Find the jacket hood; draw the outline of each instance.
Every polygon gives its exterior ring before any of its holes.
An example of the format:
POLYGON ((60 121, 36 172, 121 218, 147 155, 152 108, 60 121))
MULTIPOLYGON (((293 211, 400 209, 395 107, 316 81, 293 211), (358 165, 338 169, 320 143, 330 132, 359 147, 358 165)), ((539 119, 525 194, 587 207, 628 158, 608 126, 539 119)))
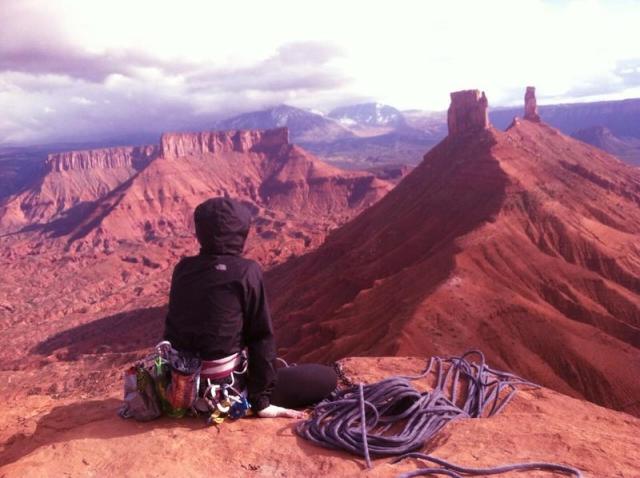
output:
POLYGON ((197 238, 201 246, 201 254, 212 254, 241 255, 251 224, 251 214, 241 203, 233 199, 219 197, 207 200, 196 207, 194 214, 194 220, 197 238))

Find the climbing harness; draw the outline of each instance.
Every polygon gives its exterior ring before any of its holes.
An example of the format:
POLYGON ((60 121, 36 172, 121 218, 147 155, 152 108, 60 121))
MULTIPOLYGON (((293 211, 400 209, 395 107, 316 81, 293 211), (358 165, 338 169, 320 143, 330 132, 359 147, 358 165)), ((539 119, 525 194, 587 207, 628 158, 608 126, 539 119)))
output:
POLYGON ((392 377, 372 384, 353 386, 334 392, 331 397, 317 405, 309 419, 298 423, 296 430, 298 435, 322 447, 343 450, 364 457, 368 468, 371 468, 371 457, 398 456, 397 461, 407 458, 419 458, 439 464, 440 468, 421 469, 401 476, 420 476, 430 474, 442 474, 456 478, 465 475, 503 473, 510 470, 529 469, 550 470, 582 477, 580 471, 571 467, 547 463, 516 464, 479 471, 450 464, 437 458, 413 452, 422 448, 429 441, 449 422, 458 418, 473 418, 490 417, 502 411, 512 398, 520 386, 539 387, 512 374, 489 368, 481 352, 472 350, 459 357, 432 357, 424 371, 416 376, 402 376, 392 377), (435 373, 436 381, 433 391, 420 392, 411 385, 412 381, 425 377, 431 373, 435 373), (479 356, 479 363, 468 360, 471 355, 479 356))
POLYGON ((206 423, 219 425, 227 418, 236 419, 241 418, 248 414, 251 408, 244 389, 236 385, 236 377, 247 373, 248 364, 245 353, 242 354, 234 354, 239 357, 227 357, 220 360, 224 365, 209 366, 207 374, 203 377, 206 381, 206 387, 203 394, 194 405, 195 412, 210 412, 206 423), (242 366, 242 370, 236 370, 237 366, 242 366), (226 371, 221 371, 222 367, 226 367, 226 371), (236 364, 232 368, 229 364, 236 364))
POLYGON ((204 414, 209 424, 221 424, 226 418, 237 419, 251 413, 243 383, 236 383, 237 378, 246 373, 248 366, 247 355, 245 351, 217 360, 203 360, 175 350, 168 341, 162 341, 155 347, 154 352, 130 368, 125 374, 125 401, 119 413, 124 418, 133 418, 139 420, 149 420, 157 418, 163 414, 173 418, 180 418, 188 414, 196 415, 204 414))
POLYGON ((223 379, 229 376, 239 367, 244 364, 245 366, 244 370, 238 373, 246 373, 246 354, 244 353, 236 353, 224 358, 216 360, 203 360, 202 363, 201 378, 204 380, 208 379, 213 380, 223 379))

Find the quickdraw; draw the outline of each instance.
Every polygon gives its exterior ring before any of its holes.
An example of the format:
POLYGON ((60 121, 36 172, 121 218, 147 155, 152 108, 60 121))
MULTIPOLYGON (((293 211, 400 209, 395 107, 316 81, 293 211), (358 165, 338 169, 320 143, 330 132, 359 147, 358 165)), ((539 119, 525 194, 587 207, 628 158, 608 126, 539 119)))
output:
POLYGON ((207 419, 208 424, 220 425, 227 418, 234 419, 238 419, 248 415, 251 407, 243 391, 239 391, 234 387, 235 383, 235 375, 241 375, 247 372, 247 362, 245 358, 243 369, 230 373, 231 383, 214 383, 209 379, 207 379, 207 386, 202 396, 194 406, 194 410, 203 412, 203 403, 205 404, 209 415, 207 419))

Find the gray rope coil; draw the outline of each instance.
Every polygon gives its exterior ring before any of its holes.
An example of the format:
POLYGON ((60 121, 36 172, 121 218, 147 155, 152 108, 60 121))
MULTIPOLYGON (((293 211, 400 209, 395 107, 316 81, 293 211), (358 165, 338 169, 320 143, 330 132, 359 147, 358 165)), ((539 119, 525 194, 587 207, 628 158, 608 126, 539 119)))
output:
POLYGON ((502 411, 516 393, 519 386, 538 386, 515 375, 493 369, 487 365, 481 352, 472 350, 459 357, 432 357, 424 371, 416 376, 402 376, 392 377, 372 384, 353 386, 335 392, 331 397, 317 405, 310 418, 297 424, 296 431, 299 436, 325 448, 344 450, 356 455, 365 457, 367 467, 371 467, 370 457, 400 456, 396 461, 409 457, 420 458, 440 464, 444 468, 425 468, 401 476, 420 476, 437 473, 455 477, 472 474, 502 473, 518 469, 542 469, 568 473, 581 477, 580 472, 574 468, 547 463, 517 464, 494 468, 475 473, 472 468, 463 468, 427 455, 412 453, 422 448, 429 441, 450 421, 462 417, 473 418, 490 417, 502 411), (436 377, 436 384, 431 392, 420 392, 411 385, 413 381, 424 377, 433 372, 436 377), (472 355, 478 355, 479 362, 472 362, 467 358, 472 355))

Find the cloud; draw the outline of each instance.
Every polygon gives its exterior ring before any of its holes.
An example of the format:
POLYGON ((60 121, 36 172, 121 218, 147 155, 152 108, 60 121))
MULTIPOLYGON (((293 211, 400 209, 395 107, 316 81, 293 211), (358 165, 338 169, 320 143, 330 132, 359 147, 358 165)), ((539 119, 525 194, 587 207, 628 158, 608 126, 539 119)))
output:
POLYGON ((121 55, 116 63, 108 54, 85 61, 85 57, 61 52, 58 47, 42 53, 47 60, 41 63, 23 64, 21 69, 13 68, 0 72, 0 108, 12 117, 0 125, 0 143, 17 143, 98 140, 129 136, 133 133, 151 138, 169 130, 202 129, 209 127, 217 120, 232 114, 286 102, 304 103, 304 95, 324 96, 350 81, 330 64, 333 58, 341 53, 332 46, 309 42, 287 44, 263 60, 242 67, 218 68, 205 63, 164 67, 162 61, 134 62, 128 66, 124 60, 133 56, 121 55))
POLYGON ((640 86, 640 59, 634 58, 617 61, 608 71, 604 71, 596 75, 588 76, 582 78, 572 86, 559 94, 542 97, 544 101, 548 102, 577 101, 593 101, 609 97, 615 99, 636 87, 640 86))
POLYGON ((284 43, 263 58, 247 62, 242 65, 204 60, 167 59, 134 49, 89 49, 69 37, 59 20, 48 15, 37 2, 9 1, 0 12, 0 106, 5 117, 0 124, 0 143, 19 143, 107 139, 136 134, 152 136, 167 130, 201 129, 209 127, 214 121, 231 114, 297 100, 303 94, 319 97, 348 83, 349 79, 332 65, 333 60, 342 56, 341 50, 333 45, 314 41, 284 43))
POLYGON ((148 53, 133 49, 108 49, 100 52, 90 51, 74 42, 55 19, 50 17, 47 11, 35 2, 6 0, 0 12, 0 72, 19 72, 40 75, 44 74, 61 75, 93 82, 101 82, 111 74, 133 75, 137 68, 152 67, 175 75, 194 66, 181 60, 162 60, 148 53))
POLYGON ((621 78, 613 73, 609 73, 585 79, 579 84, 571 88, 562 95, 562 97, 568 97, 574 99, 586 98, 618 92, 625 87, 624 82, 621 78))
POLYGON ((633 87, 640 86, 640 58, 636 58, 632 59, 628 59, 619 61, 616 66, 615 75, 619 77, 627 87, 633 87))
POLYGON ((348 78, 341 72, 329 65, 331 61, 342 56, 342 51, 337 47, 333 45, 314 42, 296 42, 282 45, 273 56, 249 66, 237 68, 207 68, 185 75, 190 90, 199 91, 210 89, 233 91, 249 90, 278 92, 283 91, 330 89, 338 88, 348 83, 348 78))
POLYGON ((35 74, 54 74, 67 76, 93 82, 101 82, 111 74, 117 74, 132 75, 138 67, 153 67, 165 70, 167 65, 145 54, 133 51, 110 51, 98 54, 83 51, 75 46, 60 44, 50 45, 32 44, 10 45, 0 43, 0 71, 20 72, 35 74))
POLYGON ((281 103, 327 110, 334 106, 374 99, 401 108, 446 109, 450 91, 466 88, 485 89, 492 106, 521 104, 524 85, 535 84, 541 102, 623 98, 640 91, 637 51, 640 11, 633 2, 524 0, 517 2, 506 0, 431 2, 407 0, 400 9, 373 1, 364 8, 357 2, 327 0, 321 5, 310 6, 297 0, 229 2, 191 0, 175 3, 150 0, 95 2, 83 0, 0 0, 0 142, 72 141, 119 136, 135 132, 154 135, 165 129, 205 129, 216 119, 281 103))
POLYGON ((350 79, 332 64, 344 54, 339 48, 325 42, 312 41, 286 42, 277 46, 263 57, 243 61, 233 58, 229 61, 207 59, 166 58, 141 49, 116 47, 99 48, 86 44, 71 36, 72 30, 54 10, 48 11, 47 4, 34 0, 17 1, 5 0, 0 13, 0 105, 5 117, 0 124, 0 143, 66 141, 120 137, 136 133, 151 136, 167 130, 208 128, 215 120, 232 114, 265 107, 283 102, 304 103, 306 97, 327 97, 328 93, 346 85, 350 79))

